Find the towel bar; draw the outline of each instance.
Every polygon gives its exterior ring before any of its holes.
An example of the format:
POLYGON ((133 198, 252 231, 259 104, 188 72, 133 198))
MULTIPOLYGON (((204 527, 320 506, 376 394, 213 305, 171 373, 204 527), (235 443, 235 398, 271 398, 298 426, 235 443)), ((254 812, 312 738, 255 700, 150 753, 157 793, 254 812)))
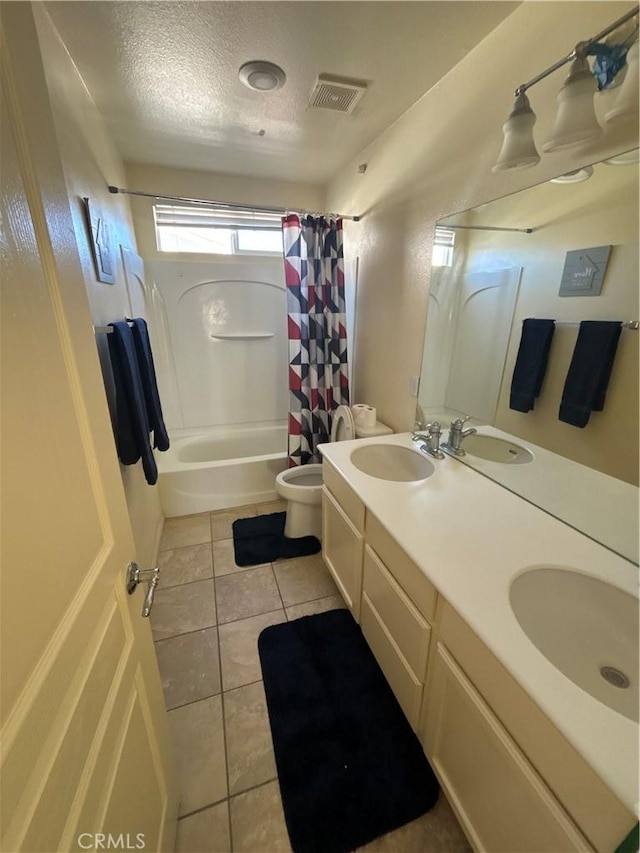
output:
MULTIPOLYGON (((111 334, 113 330, 111 326, 93 326, 94 334, 111 334)), ((127 318, 126 321, 127 323, 132 324, 133 321, 127 318)))
MULTIPOLYGON (((621 323, 622 327, 627 329, 634 330, 639 330, 640 326, 640 321, 625 321, 621 323)), ((579 325, 580 321, 562 320, 558 320, 560 321, 555 321, 555 325, 579 325)))

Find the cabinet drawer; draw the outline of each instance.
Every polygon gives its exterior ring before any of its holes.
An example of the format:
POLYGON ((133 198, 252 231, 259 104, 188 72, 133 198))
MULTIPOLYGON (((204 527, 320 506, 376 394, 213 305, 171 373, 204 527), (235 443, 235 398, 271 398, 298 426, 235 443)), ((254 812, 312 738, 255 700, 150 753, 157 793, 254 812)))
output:
POLYGON ((423 690, 423 683, 417 679, 399 651, 368 597, 363 593, 361 606, 360 623, 365 638, 407 718, 414 731, 417 730, 423 690))
POLYGON ((365 507, 361 500, 335 468, 328 460, 323 459, 323 478, 324 486, 331 492, 346 515, 359 533, 364 533, 365 517, 365 507))
POLYGON ((330 492, 323 486, 322 523, 323 527, 322 556, 339 589, 341 594, 356 620, 359 621, 362 580, 363 537, 356 529, 330 492))
POLYGON ((433 622, 437 598, 437 591, 422 571, 408 556, 373 515, 368 512, 366 520, 366 541, 375 552, 414 605, 429 622, 433 622))
POLYGON ((591 847, 445 648, 438 643, 427 699, 425 751, 474 847, 478 850, 494 853, 563 853, 567 851, 592 851, 591 847))
POLYGON ((365 544, 363 590, 375 611, 418 681, 424 681, 430 636, 430 626, 414 606, 373 551, 365 544))

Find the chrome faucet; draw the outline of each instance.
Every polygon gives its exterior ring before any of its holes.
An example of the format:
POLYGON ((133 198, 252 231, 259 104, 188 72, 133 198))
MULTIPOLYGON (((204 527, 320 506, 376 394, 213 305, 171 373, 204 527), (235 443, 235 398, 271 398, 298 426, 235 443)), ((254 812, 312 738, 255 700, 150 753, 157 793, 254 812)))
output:
POLYGON ((411 438, 415 441, 423 441, 419 448, 435 458, 441 459, 445 457, 440 448, 440 437, 442 433, 441 427, 438 421, 426 424, 423 432, 414 431, 411 438))
POLYGON ((465 423, 470 420, 470 416, 463 418, 458 418, 452 421, 449 428, 449 433, 447 441, 442 445, 444 449, 456 456, 464 456, 465 452, 462 446, 463 439, 478 432, 474 427, 463 429, 465 423))

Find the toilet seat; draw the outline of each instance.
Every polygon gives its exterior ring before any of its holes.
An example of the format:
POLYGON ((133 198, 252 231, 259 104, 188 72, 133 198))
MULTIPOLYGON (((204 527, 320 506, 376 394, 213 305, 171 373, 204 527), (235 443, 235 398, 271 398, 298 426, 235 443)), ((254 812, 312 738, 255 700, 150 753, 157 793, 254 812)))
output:
POLYGON ((345 405, 339 405, 333 414, 333 419, 330 440, 331 442, 347 440, 351 440, 355 438, 355 427, 353 418, 350 407, 345 405))

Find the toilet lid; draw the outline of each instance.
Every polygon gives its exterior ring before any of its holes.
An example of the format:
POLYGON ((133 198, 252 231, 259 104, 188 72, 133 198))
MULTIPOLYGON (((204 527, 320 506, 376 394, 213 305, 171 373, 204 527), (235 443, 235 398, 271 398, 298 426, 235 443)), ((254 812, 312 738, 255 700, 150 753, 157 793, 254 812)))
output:
POLYGON ((355 430, 354 423, 350 407, 345 405, 340 405, 333 414, 333 419, 330 439, 332 442, 346 440, 351 440, 355 438, 355 430))

